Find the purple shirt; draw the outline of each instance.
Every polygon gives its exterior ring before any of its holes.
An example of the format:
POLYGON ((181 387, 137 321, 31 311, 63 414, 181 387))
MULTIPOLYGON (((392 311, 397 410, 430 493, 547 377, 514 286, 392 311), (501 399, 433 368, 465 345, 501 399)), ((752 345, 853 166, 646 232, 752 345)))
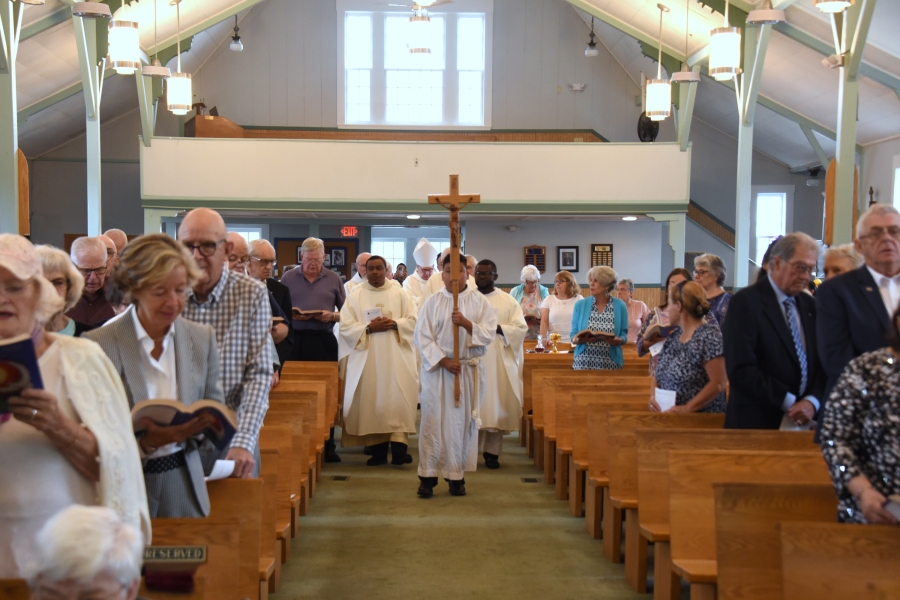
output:
MULTIPOLYGON (((329 269, 323 268, 314 281, 310 282, 302 272, 302 267, 297 267, 283 275, 281 281, 290 290, 292 306, 304 310, 324 310, 333 311, 342 309, 345 299, 345 292, 342 280, 338 275, 329 269)), ((316 319, 306 321, 294 320, 293 325, 294 330, 333 330, 334 322, 322 322, 316 319)))

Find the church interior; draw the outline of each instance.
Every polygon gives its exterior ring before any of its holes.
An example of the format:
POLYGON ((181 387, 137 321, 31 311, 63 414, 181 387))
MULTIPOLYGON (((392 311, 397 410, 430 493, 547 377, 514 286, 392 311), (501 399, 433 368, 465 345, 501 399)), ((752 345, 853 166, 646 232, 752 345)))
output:
MULTIPOLYGON (((142 573, 103 598, 266 600, 393 597, 705 600, 900 599, 900 332, 900 0, 0 0, 0 463, 12 464, 29 442, 57 449, 71 477, 87 477, 100 505, 142 536, 142 573), (112 378, 126 433, 140 498, 130 513, 109 496, 110 439, 80 405, 68 357, 51 369, 53 343, 71 330, 94 349, 112 378), (213 481, 204 454, 214 443, 208 429, 153 436, 161 422, 140 429, 135 404, 155 397, 224 402, 234 446, 210 463, 230 462, 231 476, 213 481), (49 273, 61 273, 66 314, 13 327, 23 310, 14 282, 34 278, 57 285, 49 273), (195 514, 182 514, 160 499, 180 468, 195 514), (46 406, 22 392, 42 378, 61 421, 41 421, 46 406), (81 263, 109 231, 121 232, 102 266, 81 263), (154 255, 185 279, 177 290, 145 268, 154 255), (146 280, 174 298, 174 314, 151 303, 146 280), (133 349, 108 331, 133 319, 133 349), (5 389, 12 364, 27 376, 33 383, 5 389), (829 256, 849 263, 830 282, 829 256), (16 353, 22 336, 35 342, 26 359, 16 353), (490 403, 515 424, 491 423, 490 403), (143 307, 167 323, 157 336, 143 307), (97 297, 110 313, 88 317, 97 297), (185 399, 189 372, 200 396, 185 399), (559 329, 551 311, 568 301, 559 329), (26 270, 40 253, 43 275, 26 270), (262 322, 246 303, 263 302, 262 322)), ((0 583, 0 599, 56 599, 18 558, 52 538, 58 519, 21 541, 19 496, 0 490, 0 583)), ((0 489, 19 482, 3 466, 0 489)))

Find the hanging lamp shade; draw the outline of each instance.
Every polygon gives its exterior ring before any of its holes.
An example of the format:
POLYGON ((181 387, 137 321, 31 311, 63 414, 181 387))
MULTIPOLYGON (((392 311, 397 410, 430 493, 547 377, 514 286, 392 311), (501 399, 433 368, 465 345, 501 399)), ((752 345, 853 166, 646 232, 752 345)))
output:
POLYGON ((738 74, 740 65, 741 47, 741 40, 740 29, 736 27, 720 27, 711 31, 709 70, 710 75, 717 80, 725 80, 730 79, 738 74))
POLYGON ((772 25, 786 21, 785 11, 774 9, 770 0, 766 0, 761 8, 750 11, 746 20, 749 25, 772 25))
POLYGON ((112 16, 109 6, 99 2, 77 2, 72 7, 72 13, 74 17, 89 18, 111 18, 112 16))
POLYGON ((139 24, 133 21, 113 20, 109 22, 108 43, 108 49, 111 66, 119 75, 129 75, 141 68, 140 53, 139 24))
POLYGON ((171 72, 168 67, 162 66, 158 58, 155 58, 151 65, 146 65, 142 67, 142 75, 145 77, 158 77, 167 78, 171 76, 171 72))
POLYGON ((660 121, 665 119, 670 115, 671 105, 671 85, 669 81, 665 79, 652 79, 648 81, 646 92, 646 113, 649 118, 654 121, 660 121))
POLYGON ((30 5, 43 5, 45 4, 45 0, 19 0, 21 4, 30 5))
POLYGON ((185 115, 192 109, 192 87, 191 74, 187 73, 175 72, 167 80, 167 107, 174 115, 185 115))
POLYGON ((852 3, 850 0, 813 0, 813 5, 821 11, 821 12, 830 14, 839 13, 850 7, 852 3))
POLYGON ((417 14, 409 17, 408 37, 408 48, 410 54, 431 54, 430 39, 430 16, 417 14))

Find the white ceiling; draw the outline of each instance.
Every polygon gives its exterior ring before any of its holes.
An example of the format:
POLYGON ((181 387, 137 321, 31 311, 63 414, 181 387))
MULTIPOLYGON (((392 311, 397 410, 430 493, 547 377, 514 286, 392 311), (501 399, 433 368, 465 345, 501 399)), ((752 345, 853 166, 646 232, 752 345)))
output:
MULTIPOLYGON (((837 128, 839 71, 822 66, 823 55, 777 31, 772 31, 760 86, 760 94, 833 131, 837 128)), ((755 120, 754 143, 757 149, 792 168, 796 168, 820 162, 801 129, 795 122, 759 105, 755 120)), ((900 135, 900 98, 894 90, 862 76, 859 85, 860 102, 857 142, 863 146, 900 135)), ((690 4, 688 56, 708 45, 710 28, 723 26, 724 18, 693 0, 662 0, 670 9, 663 19, 663 47, 684 55, 685 5, 690 4)), ((863 60, 900 78, 900 37, 896 33, 900 27, 900 0, 881 0, 876 7, 863 60)), ((699 88, 695 108, 695 117, 735 137, 738 130, 737 104, 734 91, 704 76, 699 88)), ((655 61, 643 56, 638 40, 595 18, 594 31, 636 83, 640 84, 641 73, 654 78, 658 67, 655 61)), ((660 15, 656 0, 586 0, 588 4, 654 38, 658 36, 660 15)), ((832 39, 830 21, 808 0, 800 0, 787 9, 787 20, 793 26, 830 44, 832 39)), ((816 133, 826 155, 832 157, 834 152, 834 141, 816 133)), ((587 24, 591 21, 590 14, 576 8, 587 24)), ((743 3, 760 6, 763 0, 743 3)))

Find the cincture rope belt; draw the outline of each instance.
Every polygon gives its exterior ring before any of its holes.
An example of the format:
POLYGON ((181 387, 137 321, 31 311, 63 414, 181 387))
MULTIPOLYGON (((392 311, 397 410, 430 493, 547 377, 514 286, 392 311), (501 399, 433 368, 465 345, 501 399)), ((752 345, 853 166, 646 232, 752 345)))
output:
POLYGON ((473 389, 474 393, 473 400, 472 418, 476 423, 477 427, 481 429, 481 423, 478 411, 477 405, 479 397, 479 379, 477 371, 477 368, 481 361, 481 358, 469 358, 460 360, 460 364, 469 366, 474 368, 475 372, 472 378, 473 380, 473 389))

